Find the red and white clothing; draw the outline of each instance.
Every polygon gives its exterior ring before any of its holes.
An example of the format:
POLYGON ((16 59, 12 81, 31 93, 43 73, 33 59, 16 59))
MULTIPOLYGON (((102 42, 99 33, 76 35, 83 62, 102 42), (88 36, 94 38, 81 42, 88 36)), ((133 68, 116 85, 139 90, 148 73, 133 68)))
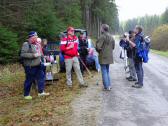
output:
POLYGON ((74 57, 78 56, 78 42, 79 44, 78 39, 75 35, 73 37, 67 36, 69 37, 65 37, 61 39, 61 43, 60 50, 63 52, 65 60, 66 59, 72 59, 74 57), (74 48, 68 49, 68 47, 69 47, 73 44, 74 44, 74 48))
POLYGON ((73 67, 77 76, 78 80, 80 84, 80 85, 84 85, 85 83, 83 79, 83 78, 80 68, 78 57, 78 38, 75 36, 71 37, 69 36, 67 37, 66 37, 62 39, 61 40, 61 44, 60 49, 64 55, 65 61, 66 72, 67 84, 68 86, 72 86, 72 82, 71 75, 72 67, 73 67), (70 45, 71 46, 74 45, 74 47, 69 49, 70 45))

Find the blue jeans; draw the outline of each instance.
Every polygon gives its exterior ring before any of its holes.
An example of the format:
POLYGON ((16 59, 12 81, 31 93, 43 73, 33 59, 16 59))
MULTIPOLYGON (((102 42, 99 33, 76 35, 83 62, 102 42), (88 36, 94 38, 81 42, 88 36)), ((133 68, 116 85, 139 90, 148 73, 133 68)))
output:
POLYGON ((142 64, 144 63, 136 61, 135 64, 136 74, 137 72, 138 84, 141 84, 139 85, 143 86, 143 83, 144 73, 142 64))
POLYGON ((109 66, 111 65, 107 64, 101 64, 102 77, 104 88, 106 89, 111 86, 111 84, 109 72, 109 66))
POLYGON ((98 56, 94 56, 95 66, 96 64, 96 69, 97 71, 101 68, 100 67, 98 56))
POLYGON ((88 58, 87 56, 88 60, 94 60, 97 72, 99 69, 100 71, 100 66, 98 56, 88 56, 88 58))
POLYGON ((45 81, 44 66, 41 65, 33 67, 27 66, 24 67, 26 76, 26 79, 24 83, 24 96, 28 96, 30 94, 30 90, 33 82, 36 81, 37 81, 38 87, 38 92, 41 93, 44 91, 45 81))

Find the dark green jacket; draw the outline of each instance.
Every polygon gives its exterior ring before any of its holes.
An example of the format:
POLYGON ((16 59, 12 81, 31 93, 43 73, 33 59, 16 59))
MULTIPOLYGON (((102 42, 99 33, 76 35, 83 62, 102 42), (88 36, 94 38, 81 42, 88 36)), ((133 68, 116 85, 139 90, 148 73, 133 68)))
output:
POLYGON ((106 32, 104 33, 103 33, 97 41, 96 44, 96 50, 98 51, 99 55, 99 60, 100 64, 112 64, 113 62, 113 51, 115 47, 115 42, 113 37, 110 33, 106 32))

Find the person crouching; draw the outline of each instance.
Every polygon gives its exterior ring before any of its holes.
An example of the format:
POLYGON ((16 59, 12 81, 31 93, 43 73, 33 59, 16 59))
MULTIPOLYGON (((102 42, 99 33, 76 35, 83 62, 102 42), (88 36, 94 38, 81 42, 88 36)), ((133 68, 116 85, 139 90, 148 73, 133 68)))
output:
POLYGON ((28 100, 31 100, 32 98, 32 96, 30 96, 30 90, 33 82, 36 81, 38 86, 38 96, 46 96, 50 94, 44 92, 45 78, 43 68, 43 66, 41 62, 42 56, 42 51, 41 44, 38 40, 38 37, 36 32, 33 31, 29 33, 29 37, 28 42, 23 43, 23 45, 21 51, 21 57, 23 57, 23 62, 26 78, 24 84, 24 98, 28 100))

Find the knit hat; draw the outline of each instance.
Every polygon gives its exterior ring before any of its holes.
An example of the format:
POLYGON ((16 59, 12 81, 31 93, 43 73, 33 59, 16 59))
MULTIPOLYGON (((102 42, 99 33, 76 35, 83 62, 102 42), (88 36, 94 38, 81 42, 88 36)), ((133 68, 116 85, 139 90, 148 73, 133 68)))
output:
POLYGON ((34 36, 37 36, 37 32, 33 31, 31 31, 30 33, 29 31, 28 37, 30 38, 34 36))

